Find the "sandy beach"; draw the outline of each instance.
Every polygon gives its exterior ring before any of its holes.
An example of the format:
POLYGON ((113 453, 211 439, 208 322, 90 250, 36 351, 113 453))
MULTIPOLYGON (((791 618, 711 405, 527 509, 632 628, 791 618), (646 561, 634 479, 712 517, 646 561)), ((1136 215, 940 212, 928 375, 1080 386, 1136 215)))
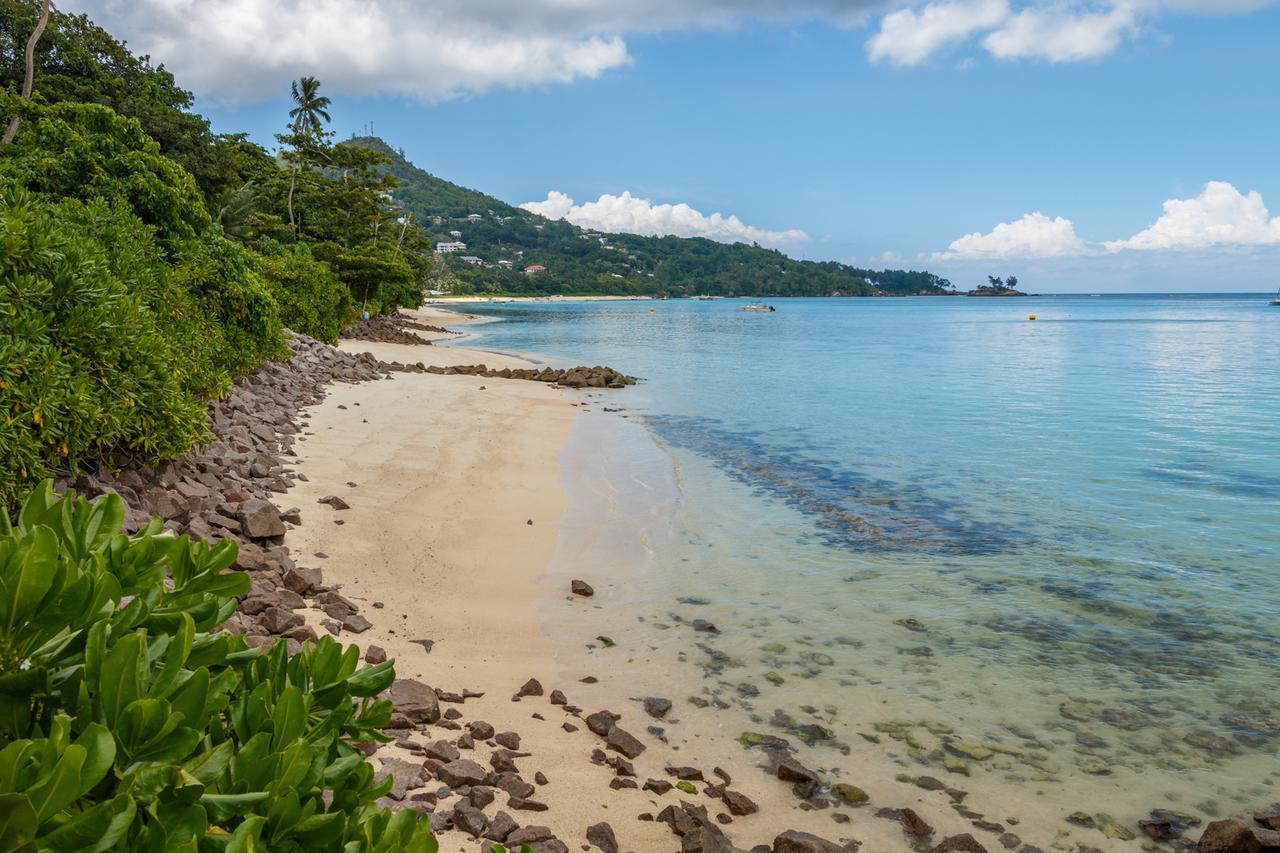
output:
MULTIPOLYGON (((590 599, 575 599, 564 584, 550 588, 546 575, 565 505, 560 466, 579 408, 617 391, 588 394, 538 383, 458 375, 402 374, 388 381, 332 386, 325 401, 313 409, 298 446, 298 470, 307 477, 286 498, 304 508, 306 522, 288 536, 300 565, 315 566, 373 625, 358 635, 343 630, 342 640, 381 648, 396 661, 398 677, 419 680, 441 692, 485 694, 441 707, 462 712, 456 726, 480 721, 520 735, 518 767, 526 779, 540 771, 547 779, 530 798, 549 807, 545 812, 509 810, 503 793, 485 814, 506 808, 521 825, 546 825, 570 846, 587 844, 586 829, 600 822, 610 822, 623 850, 679 849, 680 841, 664 823, 638 819, 685 799, 731 818, 724 803, 702 794, 610 788, 616 770, 591 758, 605 743, 579 719, 604 708, 622 715, 619 724, 648 747, 634 762, 637 782, 676 779, 667 766, 696 766, 711 783, 713 766, 728 771, 733 787, 759 805, 760 813, 735 817, 725 829, 744 850, 793 828, 835 839, 855 837, 876 849, 907 849, 899 824, 860 813, 851 827, 840 823, 853 809, 802 811, 787 785, 752 766, 761 757, 738 746, 737 731, 714 734, 710 726, 683 728, 679 721, 691 707, 672 695, 676 706, 665 720, 650 719, 614 672, 588 671, 579 654, 564 655, 543 629, 568 608, 594 607, 590 599), (511 699, 529 678, 537 678, 547 693, 560 689, 580 716, 550 703, 548 695, 511 699), (324 496, 337 495, 351 506, 339 512, 317 502, 324 496), (660 724, 668 745, 645 729, 660 724)), ((445 366, 483 362, 492 367, 527 366, 515 359, 458 346, 420 346, 344 341, 342 349, 373 352, 378 358, 445 366)), ((413 314, 418 322, 460 328, 468 318, 428 307, 413 314)), ((429 731, 408 733, 420 744, 458 739, 463 730, 429 725, 429 731)), ((441 836, 442 850, 475 849, 475 841, 455 830, 441 836)), ((461 754, 488 769, 491 748, 479 742, 461 754)), ((660 670, 637 676, 631 684, 656 691, 664 685, 660 670)), ((948 819, 935 811, 938 833, 966 832, 965 821, 948 819)), ((390 745, 371 760, 392 756, 420 762, 423 757, 390 745)), ((325 614, 312 608, 308 622, 322 632, 325 614)), ((613 658, 600 657, 598 666, 614 668, 613 658)), ((434 792, 440 785, 434 780, 421 789, 434 792)), ((439 811, 457 803, 441 799, 439 811)))

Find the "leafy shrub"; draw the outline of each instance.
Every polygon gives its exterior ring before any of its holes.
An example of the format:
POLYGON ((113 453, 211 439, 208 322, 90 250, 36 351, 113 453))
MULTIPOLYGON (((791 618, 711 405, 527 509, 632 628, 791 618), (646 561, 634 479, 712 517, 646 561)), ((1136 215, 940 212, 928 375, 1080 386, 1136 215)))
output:
POLYGON ((284 357, 288 352, 284 345, 278 307, 267 286, 253 269, 249 252, 211 228, 183 245, 172 274, 170 292, 178 301, 170 303, 175 309, 175 319, 199 330, 194 333, 185 333, 174 345, 185 344, 184 379, 190 389, 205 395, 221 394, 233 379, 248 372, 267 359, 284 357))
POLYGON ((5 104, 26 115, 15 143, 0 150, 0 176, 55 203, 67 198, 106 203, 110 210, 131 212, 147 228, 123 227, 119 216, 87 221, 102 245, 109 247, 120 238, 135 240, 155 249, 127 270, 113 270, 163 320, 159 328, 167 335, 175 359, 172 367, 183 390, 204 396, 222 393, 232 380, 269 358, 285 355, 275 301, 250 266, 247 250, 225 238, 211 219, 192 176, 164 155, 136 120, 124 118, 105 106, 73 103, 15 105, 5 104))
POLYGON ((31 851, 93 850, 287 851, 437 851, 436 840, 412 810, 393 814, 375 805, 392 782, 373 783, 373 770, 352 742, 385 739, 380 731, 390 719, 391 704, 376 697, 395 679, 391 662, 359 668, 359 650, 326 637, 288 658, 283 640, 263 654, 218 627, 236 608, 235 596, 249 589, 248 575, 229 571, 237 552, 231 540, 212 546, 164 532, 158 519, 130 539, 119 533, 125 505, 112 493, 94 503, 55 493, 47 481, 28 497, 15 526, 0 512, 0 849, 31 851))
POLYGON ((19 490, 84 458, 95 459, 124 448, 163 458, 186 450, 205 436, 205 412, 199 400, 185 390, 173 367, 179 360, 164 330, 167 321, 148 308, 146 295, 158 295, 166 268, 158 264, 149 231, 128 212, 116 210, 98 200, 87 205, 71 199, 55 204, 43 203, 24 190, 9 188, 0 194, 0 506, 13 506, 19 490))
MULTIPOLYGON (((209 229, 212 222, 193 177, 160 152, 158 144, 145 133, 137 120, 126 118, 98 104, 60 103, 49 106, 23 105, 19 111, 28 115, 14 144, 6 147, 0 161, 0 176, 47 196, 122 201, 145 223, 155 228, 161 244, 172 252, 182 243, 209 229)), ((18 109, 11 101, 6 108, 18 109)))
POLYGON ((267 283, 280 309, 280 318, 283 324, 294 331, 331 343, 337 342, 339 331, 355 317, 356 308, 348 288, 326 263, 315 258, 306 244, 297 244, 287 247, 275 241, 263 239, 259 244, 254 260, 255 267, 267 283))

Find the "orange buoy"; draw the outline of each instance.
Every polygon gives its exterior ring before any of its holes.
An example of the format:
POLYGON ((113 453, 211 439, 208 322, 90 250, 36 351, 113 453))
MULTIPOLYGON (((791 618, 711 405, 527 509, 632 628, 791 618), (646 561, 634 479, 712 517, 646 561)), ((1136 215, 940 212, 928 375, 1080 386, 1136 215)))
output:
POLYGON ((1029 320, 1031 321, 1035 321, 1036 319, 1036 315, 1034 314, 1030 314, 1029 316, 1029 320))
POLYGON ((655 310, 654 307, 650 307, 649 310, 650 313, 654 313, 655 310))

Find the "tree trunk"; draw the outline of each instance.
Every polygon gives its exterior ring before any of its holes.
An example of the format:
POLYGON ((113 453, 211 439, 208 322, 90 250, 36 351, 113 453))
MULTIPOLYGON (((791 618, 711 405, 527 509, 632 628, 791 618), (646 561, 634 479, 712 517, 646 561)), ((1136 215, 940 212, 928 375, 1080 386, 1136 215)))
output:
MULTIPOLYGON (((33 90, 35 48, 47 25, 50 14, 51 0, 44 0, 41 13, 36 26, 27 42, 25 52, 25 76, 21 94, 22 99, 29 99, 33 90)), ((19 116, 13 116, 2 138, 0 144, 11 144, 16 136, 20 121, 19 116)))
POLYGON ((393 260, 397 259, 400 248, 405 236, 413 214, 409 211, 405 216, 401 231, 393 252, 393 260))
POLYGON ((291 176, 290 187, 287 200, 288 214, 290 227, 296 237, 296 229, 297 231, 293 206, 293 199, 296 183, 296 164, 291 165, 291 176))

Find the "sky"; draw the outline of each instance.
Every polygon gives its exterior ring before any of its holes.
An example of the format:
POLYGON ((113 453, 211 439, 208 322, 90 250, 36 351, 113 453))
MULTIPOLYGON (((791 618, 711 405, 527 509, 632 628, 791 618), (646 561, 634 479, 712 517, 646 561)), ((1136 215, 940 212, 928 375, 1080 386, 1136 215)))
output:
POLYGON ((1267 291, 1280 286, 1280 0, 533 0, 63 0, 175 73, 219 132, 245 131, 267 146, 287 121, 289 80, 308 74, 321 79, 339 138, 370 129, 434 174, 544 214, 598 229, 755 241, 803 258, 840 260, 860 266, 929 269, 967 289, 994 275, 1017 275, 1025 288, 1041 292, 1174 291, 1267 291))

